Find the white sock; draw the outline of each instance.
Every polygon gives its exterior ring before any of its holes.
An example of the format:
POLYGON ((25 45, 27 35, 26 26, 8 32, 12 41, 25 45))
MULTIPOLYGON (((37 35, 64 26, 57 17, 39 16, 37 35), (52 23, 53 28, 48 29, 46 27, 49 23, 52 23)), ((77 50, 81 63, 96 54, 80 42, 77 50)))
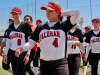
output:
POLYGON ((12 73, 13 74, 11 66, 8 70, 8 72, 12 73))
POLYGON ((38 67, 34 67, 33 70, 34 74, 37 75, 38 75, 38 67))
POLYGON ((87 66, 84 66, 83 69, 83 73, 86 74, 87 70, 87 66))

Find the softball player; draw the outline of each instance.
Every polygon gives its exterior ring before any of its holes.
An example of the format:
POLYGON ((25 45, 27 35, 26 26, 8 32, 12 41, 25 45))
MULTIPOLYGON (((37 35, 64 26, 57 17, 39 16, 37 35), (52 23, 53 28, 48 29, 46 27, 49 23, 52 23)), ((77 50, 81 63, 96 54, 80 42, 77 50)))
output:
MULTIPOLYGON (((3 61, 2 64, 2 66, 4 70, 6 70, 11 73, 12 73, 12 70, 10 66, 10 51, 9 49, 7 56, 8 56, 8 60, 6 65, 3 61)), ((1 43, 1 55, 3 52, 4 54, 3 49, 5 46, 7 38, 7 35, 8 29, 6 29, 4 35, 4 36, 1 43)), ((14 24, 14 22, 13 18, 9 18, 9 24, 10 26, 13 22, 14 24)))
POLYGON ((36 42, 40 41, 40 51, 41 49, 40 56, 40 74, 43 75, 69 75, 68 73, 68 69, 67 60, 65 56, 66 56, 65 49, 66 51, 65 47, 66 35, 69 30, 75 25, 79 17, 80 13, 78 10, 72 10, 62 11, 62 9, 59 3, 57 2, 49 2, 47 6, 42 6, 41 8, 42 10, 46 10, 46 15, 48 19, 48 21, 38 26, 37 27, 33 34, 32 34, 28 43, 27 43, 22 47, 18 49, 17 50, 15 54, 18 58, 19 56, 22 51, 26 51, 32 48, 36 43, 36 42), (59 21, 62 16, 71 16, 71 18, 62 22, 59 22, 59 21))
POLYGON ((88 48, 87 46, 86 51, 89 51, 86 53, 86 57, 85 60, 88 56, 89 52, 90 48, 89 50, 89 45, 91 45, 91 65, 92 71, 92 75, 98 75, 98 65, 100 58, 100 27, 99 29, 100 23, 100 19, 98 18, 93 18, 95 19, 91 19, 93 20, 91 21, 94 28, 94 29, 89 32, 86 37, 86 41, 88 44, 88 48))
MULTIPOLYGON (((37 43, 37 50, 35 58, 33 60, 33 66, 34 66, 33 70, 35 75, 38 75, 38 68, 40 55, 40 50, 39 43, 37 43)), ((39 18, 37 21, 36 19, 36 24, 37 26, 41 24, 42 22, 39 18)))
MULTIPOLYGON (((6 37, 7 33, 7 29, 6 28, 3 39, 2 40, 1 45, 0 56, 2 56, 3 50, 4 46, 5 48, 6 37)), ((9 18, 9 25, 13 23, 14 23, 14 22, 13 18, 9 18)))
POLYGON ((37 21, 36 19, 36 24, 37 26, 43 22, 39 19, 37 21))
MULTIPOLYGON (((86 54, 86 48, 88 45, 89 44, 85 42, 86 36, 86 35, 91 29, 91 27, 89 26, 87 26, 83 29, 85 29, 85 34, 83 35, 83 39, 84 43, 83 41, 85 52, 86 54)), ((84 61, 84 58, 82 58, 83 60, 83 74, 81 75, 86 75, 87 69, 87 65, 88 61, 84 61)), ((91 75, 91 67, 90 60, 91 52, 89 52, 89 54, 88 58, 90 67, 90 71, 89 75, 91 75)))
MULTIPOLYGON (((28 23, 30 26, 33 32, 34 32, 34 31, 36 27, 33 23, 32 25, 33 20, 31 16, 29 15, 25 15, 24 17, 24 21, 28 23)), ((30 75, 34 75, 34 72, 32 70, 30 64, 29 67, 28 66, 26 70, 29 74, 30 75)), ((27 60, 27 64, 29 61, 31 60, 29 60, 32 55, 31 54, 29 58, 29 55, 26 55, 25 57, 27 60)), ((35 53, 34 50, 31 50, 31 53, 34 54, 35 53)), ((33 57, 32 57, 33 59, 35 58, 33 57)), ((25 70, 24 69, 24 71, 25 71, 25 70)))
POLYGON ((80 55, 81 53, 85 55, 84 53, 85 51, 84 51, 84 47, 82 43, 83 43, 83 37, 82 37, 82 33, 80 29, 74 27, 68 32, 67 39, 69 41, 67 42, 67 54, 68 54, 68 68, 69 68, 69 75, 78 75, 79 69, 80 68, 81 56, 80 55), (82 50, 80 51, 80 50, 82 50), (80 53, 80 52, 82 52, 80 53))
MULTIPOLYGON (((6 48, 4 58, 4 63, 8 64, 7 63, 8 56, 7 58, 7 56, 9 48, 10 50, 10 57, 13 73, 15 75, 22 75, 22 71, 25 66, 24 64, 26 64, 25 60, 27 59, 24 59, 25 55, 30 54, 30 51, 26 52, 23 52, 18 59, 15 55, 15 53, 16 49, 20 47, 25 44, 28 40, 28 38, 30 35, 32 31, 28 23, 24 22, 21 22, 20 17, 22 13, 21 9, 17 7, 16 7, 12 9, 11 12, 12 16, 14 20, 14 23, 10 25, 8 29, 7 36, 6 48)), ((25 75, 24 73, 23 75, 25 75)))

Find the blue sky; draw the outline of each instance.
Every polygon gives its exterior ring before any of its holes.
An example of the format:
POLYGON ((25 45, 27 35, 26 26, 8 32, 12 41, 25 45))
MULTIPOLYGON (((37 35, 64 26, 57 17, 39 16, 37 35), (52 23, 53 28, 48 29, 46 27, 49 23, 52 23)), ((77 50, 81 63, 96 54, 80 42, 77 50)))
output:
POLYGON ((34 21, 33 23, 35 24, 35 20, 37 19, 42 19, 43 22, 47 21, 45 14, 45 11, 41 11, 40 8, 42 5, 46 5, 48 2, 49 1, 58 1, 62 6, 63 10, 67 10, 67 5, 69 9, 75 9, 80 10, 81 14, 81 15, 84 19, 83 27, 87 25, 90 25, 91 27, 91 17, 94 18, 96 17, 100 18, 100 8, 99 10, 100 6, 100 0, 91 0, 93 6, 92 7, 92 16, 91 16, 90 7, 89 8, 90 4, 90 0, 68 0, 68 6, 67 4, 67 0, 36 0, 36 14, 35 11, 35 0, 0 0, 0 29, 6 29, 8 26, 8 18, 12 16, 9 14, 12 8, 16 6, 20 7, 21 8, 23 12, 21 18, 22 21, 23 19, 23 17, 27 14, 31 15, 33 17, 34 21), (84 6, 86 7, 83 7, 84 6), (36 16, 36 19, 35 18, 36 16))

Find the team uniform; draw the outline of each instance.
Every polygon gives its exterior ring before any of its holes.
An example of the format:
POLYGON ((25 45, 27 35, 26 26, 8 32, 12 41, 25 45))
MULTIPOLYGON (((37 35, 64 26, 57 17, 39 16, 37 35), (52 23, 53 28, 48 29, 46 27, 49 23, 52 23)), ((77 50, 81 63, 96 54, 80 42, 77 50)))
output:
MULTIPOLYGON (((43 75, 68 75, 68 71, 67 60, 65 56, 66 56, 66 52, 65 54, 66 48, 65 50, 66 37, 67 33, 74 25, 71 24, 70 19, 67 20, 63 22, 55 22, 53 23, 47 22, 41 25, 37 26, 36 30, 34 32, 31 36, 29 42, 30 43, 34 42, 33 41, 37 42, 40 41, 40 51, 41 49, 40 56, 40 74, 43 75)), ((29 44, 32 46, 29 47, 28 48, 26 43, 23 47, 24 50, 26 51, 33 46, 31 45, 33 44, 29 44)))
POLYGON ((28 23, 22 22, 18 25, 15 25, 14 23, 9 26, 7 34, 7 41, 5 55, 9 54, 8 53, 8 49, 10 48, 10 57, 13 73, 15 75, 22 75, 23 68, 25 67, 24 62, 25 61, 23 61, 26 54, 30 54, 30 51, 26 52, 23 52, 19 57, 18 59, 15 55, 15 51, 20 47, 25 44, 28 40, 28 38, 30 35, 32 31, 28 23))
MULTIPOLYGON (((28 63, 23 70, 22 74, 23 74, 27 71, 29 75, 34 75, 34 73, 31 68, 31 65, 30 64, 32 60, 33 60, 36 55, 37 48, 37 44, 32 48, 29 58, 29 62, 28 63)), ((31 27, 32 31, 33 33, 34 31, 36 28, 37 27, 33 24, 28 25, 31 27)))
MULTIPOLYGON (((86 42, 90 44, 91 46, 91 65, 92 71, 92 75, 99 75, 97 74, 98 70, 98 63, 100 59, 100 31, 95 31, 91 30, 87 35, 86 38, 86 42)), ((88 51, 89 51, 89 49, 87 49, 88 51)), ((88 53, 89 53, 89 52, 88 52, 88 53)))
MULTIPOLYGON (((80 66, 81 58, 80 53, 80 49, 81 47, 74 45, 74 41, 80 41, 80 43, 83 43, 82 33, 80 29, 76 28, 74 30, 70 30, 68 33, 67 38, 68 42, 67 43, 67 49, 68 59, 67 57, 68 61, 69 75, 78 75, 79 70, 80 66)), ((81 48, 81 52, 84 52, 83 48, 82 50, 81 48)))
MULTIPOLYGON (((2 63, 2 66, 4 70, 10 70, 10 51, 9 49, 7 56, 8 56, 7 64, 6 65, 3 61, 2 63)), ((3 40, 2 38, 2 42, 5 42, 6 44, 7 39, 7 35, 8 29, 6 29, 4 35, 3 40)), ((11 72, 12 71, 10 71, 10 72, 11 72)))
MULTIPOLYGON (((85 42, 87 33, 86 32, 83 36, 83 39, 84 43, 83 41, 85 52, 85 54, 86 52, 87 54, 86 49, 88 45, 89 44, 85 42)), ((91 59, 90 61, 91 54, 91 45, 89 49, 90 50, 89 53, 89 55, 85 57, 89 60, 89 61, 90 66, 91 64, 91 59)), ((86 66, 87 66, 87 63, 88 61, 84 62, 83 60, 83 65, 86 66)), ((84 58, 83 57, 83 59, 84 59, 84 58)))

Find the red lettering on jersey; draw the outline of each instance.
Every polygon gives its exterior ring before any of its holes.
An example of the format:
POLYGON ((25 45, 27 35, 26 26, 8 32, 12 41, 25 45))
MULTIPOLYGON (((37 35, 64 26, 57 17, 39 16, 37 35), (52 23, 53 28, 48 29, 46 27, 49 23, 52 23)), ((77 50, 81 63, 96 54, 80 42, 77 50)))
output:
POLYGON ((15 33, 10 35, 10 39, 12 39, 16 37, 23 39, 22 38, 22 34, 18 33, 15 33))
POLYGON ((57 34, 55 30, 54 32, 54 36, 57 36, 57 34))
POLYGON ((42 32, 41 39, 45 38, 44 37, 43 34, 42 32))
POLYGON ((53 31, 49 31, 50 34, 48 35, 53 36, 54 31, 53 33, 53 31))
POLYGON ((68 35, 67 40, 72 41, 78 41, 78 38, 73 36, 69 36, 68 35))
POLYGON ((60 37, 60 32, 59 31, 55 31, 51 30, 46 32, 45 32, 40 35, 39 36, 40 41, 45 38, 55 36, 60 37))
POLYGON ((91 43, 100 42, 100 38, 95 38, 91 40, 91 43))
POLYGON ((44 31, 43 35, 44 33, 44 37, 42 38, 46 38, 46 33, 44 31))
POLYGON ((56 36, 60 37, 60 32, 59 31, 55 32, 58 34, 56 36))
POLYGON ((49 37, 49 31, 47 31, 47 37, 49 37))

